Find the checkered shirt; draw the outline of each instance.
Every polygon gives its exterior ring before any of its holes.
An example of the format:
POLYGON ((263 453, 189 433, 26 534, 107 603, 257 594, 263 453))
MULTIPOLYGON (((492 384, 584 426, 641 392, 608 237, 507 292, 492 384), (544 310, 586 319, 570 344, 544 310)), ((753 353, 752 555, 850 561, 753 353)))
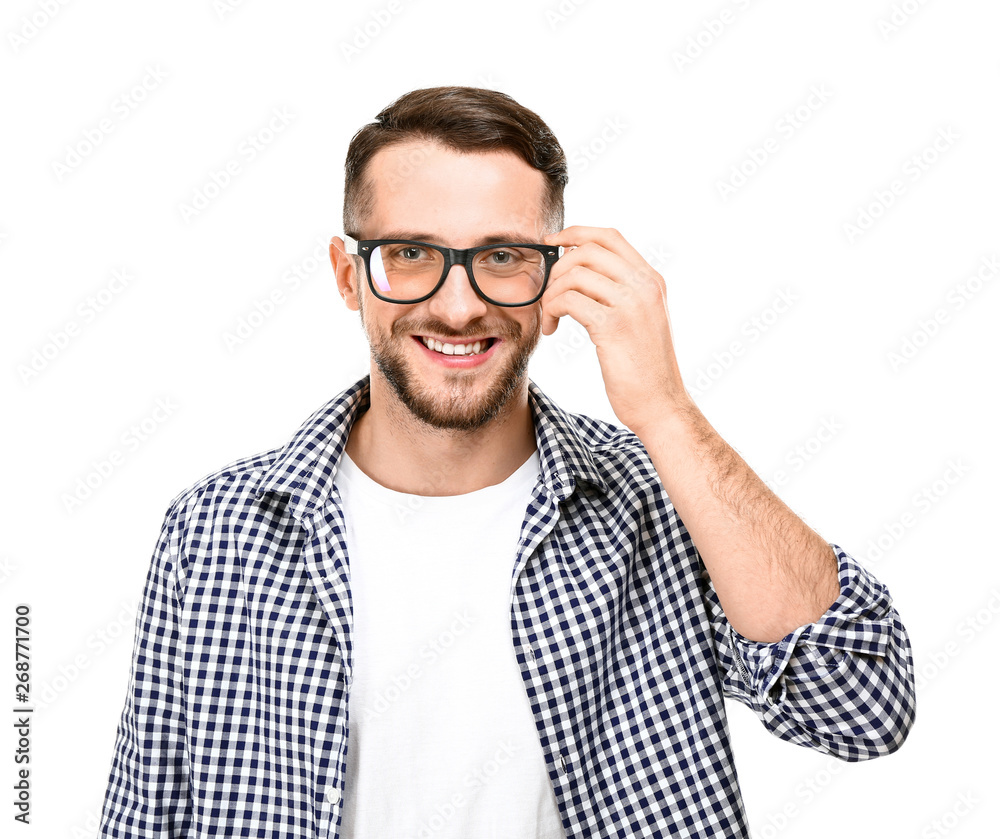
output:
MULTIPOLYGON (((560 409, 529 379, 529 394, 540 464, 511 566, 510 648, 520 670, 567 837, 749 837, 732 754, 724 697, 744 703, 779 738, 854 762, 890 753, 903 743, 915 717, 914 676, 909 639, 885 587, 837 545, 841 596, 821 618, 770 644, 746 640, 728 624, 705 568, 638 438, 627 429, 560 409)), ((126 839, 145 837, 337 837, 341 821, 352 676, 352 604, 343 508, 334 479, 354 419, 370 405, 367 375, 313 414, 285 447, 234 462, 176 496, 167 510, 139 608, 128 693, 119 726, 99 836, 126 839)))

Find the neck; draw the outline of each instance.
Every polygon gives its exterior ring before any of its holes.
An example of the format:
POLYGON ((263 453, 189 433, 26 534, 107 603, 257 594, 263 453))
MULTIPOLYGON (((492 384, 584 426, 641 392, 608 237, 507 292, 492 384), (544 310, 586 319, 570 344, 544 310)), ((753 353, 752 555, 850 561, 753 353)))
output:
POLYGON ((516 471, 537 448, 528 395, 527 377, 496 418, 481 428, 470 431, 436 428, 415 417, 380 375, 373 371, 370 380, 370 406, 353 424, 346 446, 347 453, 362 471, 383 486, 399 492, 428 496, 442 496, 462 494, 500 483, 516 471))

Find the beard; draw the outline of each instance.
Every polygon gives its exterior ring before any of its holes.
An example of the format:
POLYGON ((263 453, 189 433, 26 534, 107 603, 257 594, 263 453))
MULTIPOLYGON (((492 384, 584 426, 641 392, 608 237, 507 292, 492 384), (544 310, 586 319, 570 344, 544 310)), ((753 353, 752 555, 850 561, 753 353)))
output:
POLYGON ((362 325, 369 342, 372 359, 401 402, 417 419, 434 428, 462 431, 472 431, 482 428, 499 417, 509 402, 519 391, 524 381, 529 360, 539 342, 541 321, 540 315, 529 335, 522 337, 523 329, 519 323, 511 321, 501 322, 490 328, 478 328, 469 334, 489 334, 504 340, 506 352, 502 360, 491 360, 493 365, 502 364, 499 369, 487 374, 477 367, 467 370, 446 370, 448 381, 434 390, 420 384, 418 374, 406 357, 403 342, 415 340, 410 335, 432 333, 462 341, 463 336, 451 334, 453 330, 439 322, 408 322, 404 319, 394 322, 389 336, 377 326, 370 328, 366 319, 361 294, 358 302, 362 325), (491 379, 484 393, 478 394, 483 381, 489 375, 491 379))

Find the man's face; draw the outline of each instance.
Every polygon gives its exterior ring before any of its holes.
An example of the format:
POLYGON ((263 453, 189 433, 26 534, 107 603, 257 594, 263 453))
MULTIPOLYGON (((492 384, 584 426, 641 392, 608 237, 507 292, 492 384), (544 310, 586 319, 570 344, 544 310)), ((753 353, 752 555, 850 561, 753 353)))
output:
MULTIPOLYGON (((529 358, 539 341, 541 321, 540 302, 523 307, 497 307, 478 297, 463 266, 452 267, 441 288, 427 301, 406 305, 383 301, 372 295, 361 266, 357 276, 358 304, 375 365, 400 400, 417 418, 437 428, 474 430, 493 420, 523 385, 529 358), (478 355, 447 355, 426 347, 423 337, 455 345, 491 340, 490 348, 478 355)), ((511 153, 459 154, 436 143, 410 142, 380 150, 368 164, 374 191, 374 210, 359 232, 362 238, 401 238, 461 248, 501 241, 538 243, 547 232, 542 212, 545 177, 511 153)))

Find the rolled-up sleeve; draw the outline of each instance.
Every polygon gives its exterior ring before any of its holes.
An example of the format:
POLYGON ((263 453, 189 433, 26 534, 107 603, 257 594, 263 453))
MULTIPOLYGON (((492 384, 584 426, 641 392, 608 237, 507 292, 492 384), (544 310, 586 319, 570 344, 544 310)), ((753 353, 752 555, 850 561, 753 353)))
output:
POLYGON ((141 836, 162 839, 188 836, 191 818, 186 751, 183 682, 184 663, 177 592, 177 520, 173 505, 166 515, 145 584, 141 605, 138 611, 131 671, 125 705, 118 729, 110 776, 98 836, 131 839, 141 836))
POLYGON ((750 707, 772 733, 784 740, 817 749, 848 761, 859 761, 894 752, 904 741, 915 719, 915 680, 910 640, 885 586, 840 547, 831 543, 838 560, 840 596, 819 620, 798 628, 773 644, 744 639, 727 621, 710 581, 707 600, 723 677, 724 694, 750 707))

